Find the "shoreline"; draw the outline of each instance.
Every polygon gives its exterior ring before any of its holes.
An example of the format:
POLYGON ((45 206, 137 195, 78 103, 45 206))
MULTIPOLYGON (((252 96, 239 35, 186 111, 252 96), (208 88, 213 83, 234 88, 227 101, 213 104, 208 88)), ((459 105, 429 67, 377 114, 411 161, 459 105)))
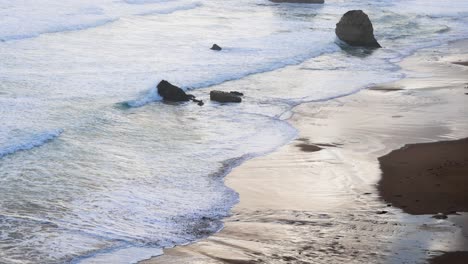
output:
MULTIPOLYGON (((468 138, 457 140, 415 144, 409 144, 386 155, 378 158, 382 172, 382 178, 379 182, 378 187, 379 193, 383 200, 409 214, 416 215, 433 214, 433 218, 442 220, 460 216, 460 212, 468 212, 468 168, 468 138)), ((468 243, 465 243, 465 251, 453 252, 445 252, 441 255, 430 259, 430 263, 468 263, 468 243)), ((468 229, 468 221, 462 218, 461 223, 457 224, 463 229, 468 229)), ((468 234, 465 230, 465 238, 468 234)))
MULTIPOLYGON (((273 153, 247 161, 232 171, 225 180, 228 186, 239 192, 241 201, 232 211, 232 216, 225 219, 225 227, 221 232, 193 244, 165 250, 165 255, 140 263, 271 263, 282 262, 307 263, 308 258, 319 262, 342 261, 353 263, 372 259, 380 261, 393 257, 387 252, 404 253, 399 257, 394 256, 392 260, 427 259, 428 245, 418 247, 420 254, 410 255, 393 245, 413 240, 402 237, 424 225, 439 225, 431 217, 413 218, 405 223, 400 221, 407 217, 398 210, 383 203, 376 193, 376 185, 381 176, 376 158, 409 143, 446 140, 449 133, 444 127, 428 127, 428 133, 415 126, 415 131, 410 131, 411 117, 399 127, 400 131, 384 132, 385 138, 402 131, 407 133, 397 140, 372 138, 366 146, 357 138, 359 133, 348 135, 331 132, 325 126, 338 126, 353 114, 359 116, 358 123, 367 121, 372 115, 365 113, 362 101, 367 102, 371 108, 379 108, 378 103, 386 104, 390 95, 390 106, 397 109, 405 105, 398 105, 398 100, 407 99, 412 107, 433 109, 432 104, 437 105, 437 98, 451 100, 461 91, 453 89, 460 86, 460 75, 465 69, 453 69, 446 63, 438 61, 435 67, 432 62, 419 65, 429 54, 411 56, 399 64, 403 69, 439 71, 442 75, 451 72, 445 79, 445 86, 440 86, 437 78, 408 77, 391 84, 384 84, 386 88, 382 90, 368 89, 349 96, 325 102, 301 104, 293 109, 294 115, 287 121, 300 131, 299 138, 273 153), (336 162, 337 156, 348 156, 348 152, 364 156, 343 165, 336 162), (331 190, 320 190, 326 186, 312 186, 330 181, 345 185, 331 190), (375 234, 383 230, 395 241, 391 242, 375 239, 375 234), (308 172, 319 178, 325 173, 337 174, 341 177, 323 179, 307 178, 308 172), (372 175, 369 180, 361 176, 352 163, 360 164, 360 170, 372 175), (339 214, 345 212, 352 220, 336 225, 329 223, 343 221, 339 214), (423 96, 424 102, 417 102, 415 94, 423 96), (309 241, 314 234, 318 236, 315 244, 309 241), (342 180, 348 172, 355 178, 342 180), (294 246, 283 240, 296 239, 294 246), (378 147, 370 152, 369 148, 376 142, 378 147), (355 230, 346 230, 345 226, 355 226, 355 230), (321 168, 315 168, 313 163, 320 163, 321 168), (299 235, 305 231, 310 233, 306 236, 299 235), (354 111, 346 113, 341 108, 354 111), (302 187, 312 185, 307 191, 302 187), (319 229, 331 229, 324 233, 319 229), (370 239, 369 243, 362 243, 366 239, 370 239), (398 227, 388 227, 390 223, 398 227), (330 112, 321 116, 321 112, 330 112), (369 153, 374 159, 369 160, 369 153), (371 224, 360 224, 364 221, 371 224), (266 181, 269 186, 263 186, 266 181)), ((445 232, 426 232, 423 236, 429 240, 447 238, 459 231, 445 227, 445 232)), ((383 121, 374 127, 365 123, 359 132, 371 132, 376 136, 387 128, 388 124, 383 121)), ((386 113, 393 124, 406 117, 399 110, 396 115, 385 109, 375 109, 379 114, 386 113)), ((445 242, 429 252, 440 252, 461 246, 445 242)), ((448 44, 456 47, 467 40, 448 44)), ((339 129, 350 128, 352 124, 346 124, 339 129)), ((457 134, 449 137, 464 137, 457 134)), ((340 157, 339 162, 347 160, 340 157)), ((443 58, 450 60, 451 55, 443 58)))

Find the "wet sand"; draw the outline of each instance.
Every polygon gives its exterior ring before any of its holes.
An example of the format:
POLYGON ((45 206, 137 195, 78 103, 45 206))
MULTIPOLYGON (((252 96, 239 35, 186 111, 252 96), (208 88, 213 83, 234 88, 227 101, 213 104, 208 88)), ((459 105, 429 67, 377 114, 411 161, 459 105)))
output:
POLYGON ((382 179, 379 183, 379 191, 383 198, 394 206, 402 208, 404 212, 412 214, 454 214, 458 212, 468 212, 468 139, 461 140, 408 145, 387 155, 379 158, 382 171, 382 179))
MULTIPOLYGON (((379 192, 386 201, 410 214, 436 214, 432 217, 439 219, 447 219, 449 215, 457 214, 457 212, 468 212, 468 139, 408 145, 378 159, 382 170, 382 178, 379 184, 379 192)), ((431 259, 430 263, 439 264, 457 264, 468 263, 468 251, 462 252, 449 252, 431 259)), ((467 221, 463 224, 468 225, 467 221)))
MULTIPOLYGON (((165 255, 143 262, 147 264, 164 263, 423 263, 445 252, 466 251, 468 239, 466 214, 450 215, 448 219, 435 219, 428 215, 409 215, 397 207, 385 202, 379 194, 378 184, 381 178, 378 158, 411 143, 435 142, 465 138, 468 132, 467 113, 468 96, 464 96, 464 87, 468 82, 468 68, 452 64, 456 60, 451 56, 439 56, 436 49, 420 52, 399 64, 407 71, 407 79, 383 86, 397 89, 364 90, 354 95, 325 102, 306 103, 295 108, 289 122, 300 131, 298 139, 268 155, 250 160, 233 170, 226 179, 226 184, 240 194, 240 202, 232 211, 232 216, 225 220, 225 227, 221 232, 193 244, 165 250, 165 255)), ((460 42, 447 47, 457 59, 468 54, 466 42, 460 42)), ((296 75, 293 69, 282 71, 286 78, 296 75)))
POLYGON ((454 62, 454 64, 465 66, 468 66, 468 61, 465 61, 461 62, 454 62))
POLYGON ((468 252, 450 252, 452 253, 447 253, 443 255, 435 257, 434 258, 430 260, 430 264, 464 264, 468 263, 468 252))

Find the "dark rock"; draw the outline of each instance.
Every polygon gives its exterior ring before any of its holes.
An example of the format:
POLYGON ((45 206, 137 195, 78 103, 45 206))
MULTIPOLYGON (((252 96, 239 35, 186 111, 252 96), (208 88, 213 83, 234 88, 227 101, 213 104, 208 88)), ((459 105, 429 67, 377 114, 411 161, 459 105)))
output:
POLYGON ((433 216, 432 217, 432 218, 439 219, 446 219, 448 218, 447 215, 446 215, 442 213, 439 213, 433 216))
POLYGON ((158 92, 161 97, 165 100, 170 101, 177 101, 175 102, 184 101, 188 101, 195 98, 193 95, 186 94, 182 89, 164 80, 162 80, 157 86, 158 92))
POLYGON ((380 215, 382 214, 386 214, 389 212, 387 211, 377 211, 376 213, 380 215))
POLYGON ((338 38, 344 42, 352 46, 359 46, 375 48, 380 48, 381 46, 377 41, 374 36, 374 30, 371 22, 367 14, 366 14, 361 10, 351 10, 344 14, 340 21, 336 26, 335 32, 338 38))
POLYGON ((244 94, 240 92, 234 91, 230 91, 230 93, 238 96, 244 96, 244 94))
POLYGON ((239 103, 242 101, 241 97, 231 93, 221 91, 217 91, 215 90, 210 92, 210 100, 211 100, 223 103, 230 102, 239 103))
POLYGON ((193 102, 197 103, 197 105, 202 106, 204 105, 204 102, 202 100, 192 99, 193 102))
POLYGON ((271 2, 280 3, 304 3, 319 4, 323 4, 324 2, 324 0, 270 0, 271 2))
POLYGON ((195 96, 191 95, 192 94, 187 94, 180 88, 164 80, 163 80, 157 85, 158 93, 163 99, 167 101, 180 102, 190 101, 196 102, 199 106, 203 106, 204 105, 203 101, 195 99, 195 96))
POLYGON ((216 44, 212 44, 214 45, 211 47, 211 50, 220 51, 222 50, 222 48, 216 44))

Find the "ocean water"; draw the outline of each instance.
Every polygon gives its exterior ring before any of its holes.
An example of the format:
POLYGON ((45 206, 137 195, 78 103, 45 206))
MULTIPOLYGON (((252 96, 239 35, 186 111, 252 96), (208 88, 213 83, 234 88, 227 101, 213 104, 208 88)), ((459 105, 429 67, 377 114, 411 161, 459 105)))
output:
POLYGON ((292 107, 301 103, 326 100, 354 93, 371 85, 405 77, 394 63, 422 48, 439 45, 468 37, 468 1, 380 0, 328 0, 325 5, 275 4, 265 0, 216 1, 212 0, 86 0, 0 1, 0 263, 129 263, 160 254, 162 248, 189 243, 218 231, 222 226, 221 220, 238 201, 237 193, 224 185, 223 178, 230 169, 247 159, 270 152, 294 138, 297 131, 285 122, 292 107), (384 48, 372 52, 364 49, 344 47, 337 44, 334 28, 341 15, 351 9, 364 9, 372 19, 377 38, 384 48), (206 101, 202 108, 193 103, 175 104, 163 103, 154 86, 164 78, 206 101), (238 90, 247 94, 242 104, 224 105, 208 102, 209 89, 238 90), (286 81, 267 74, 261 82, 248 76, 281 70, 286 67, 297 67, 297 75, 286 81), (334 70, 318 79, 310 71, 334 70), (214 42, 225 48, 220 53, 209 49, 214 42))

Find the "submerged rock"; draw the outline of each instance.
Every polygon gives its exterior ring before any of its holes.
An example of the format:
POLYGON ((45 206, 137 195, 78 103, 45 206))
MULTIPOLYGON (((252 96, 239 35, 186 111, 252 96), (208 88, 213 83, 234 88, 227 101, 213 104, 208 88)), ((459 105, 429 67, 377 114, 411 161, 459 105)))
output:
POLYGON ((197 105, 202 106, 204 105, 204 102, 202 100, 192 99, 193 102, 197 103, 197 105))
POLYGON ((319 4, 323 4, 324 2, 324 0, 270 0, 271 2, 280 3, 304 3, 319 4))
POLYGON ((211 47, 211 50, 220 51, 222 50, 222 48, 216 44, 212 44, 214 45, 211 47))
POLYGON ((344 42, 352 46, 359 46, 377 48, 381 47, 377 41, 374 36, 374 31, 373 26, 367 14, 366 14, 361 10, 351 10, 344 14, 340 21, 336 24, 336 28, 335 32, 338 38, 344 42))
POLYGON ((219 102, 224 103, 231 102, 236 103, 240 103, 242 100, 243 99, 239 96, 235 94, 221 91, 214 90, 210 92, 210 100, 219 102))

